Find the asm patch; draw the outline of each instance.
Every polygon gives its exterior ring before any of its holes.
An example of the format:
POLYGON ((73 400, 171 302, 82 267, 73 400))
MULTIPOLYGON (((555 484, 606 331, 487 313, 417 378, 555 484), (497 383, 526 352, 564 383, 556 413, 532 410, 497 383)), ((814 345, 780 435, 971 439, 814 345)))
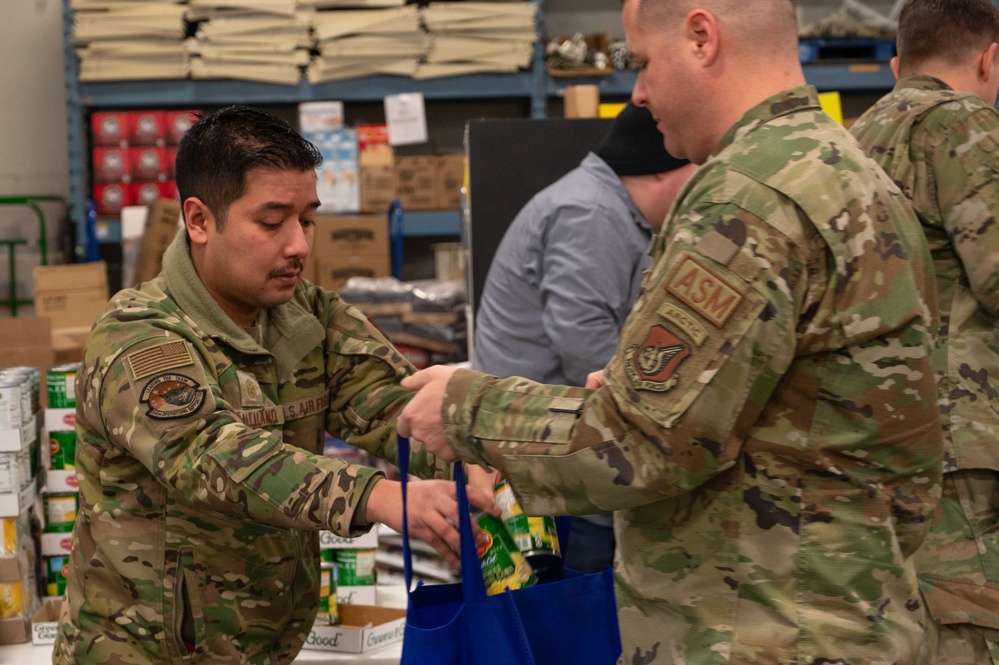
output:
POLYGON ((196 413, 202 405, 205 399, 206 390, 200 387, 196 381, 182 374, 163 374, 154 378, 147 383, 141 392, 140 401, 148 406, 147 415, 152 418, 161 420, 181 418, 196 413))
POLYGON ((671 333, 664 326, 656 325, 651 328, 645 341, 640 345, 633 345, 625 352, 625 370, 635 389, 657 392, 664 392, 673 388, 680 379, 676 372, 678 366, 692 353, 689 345, 671 333))
POLYGON ((665 289, 711 323, 718 328, 722 328, 745 298, 745 292, 720 277, 694 257, 686 255, 667 280, 665 289))

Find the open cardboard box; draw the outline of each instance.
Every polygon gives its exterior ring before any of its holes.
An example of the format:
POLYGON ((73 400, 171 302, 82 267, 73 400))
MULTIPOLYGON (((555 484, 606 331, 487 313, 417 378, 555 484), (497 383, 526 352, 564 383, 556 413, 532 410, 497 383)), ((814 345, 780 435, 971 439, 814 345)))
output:
POLYGON ((340 623, 335 626, 314 625, 302 647, 306 649, 350 653, 362 653, 393 644, 402 642, 405 626, 405 609, 360 605, 343 605, 338 608, 340 623))
POLYGON ((61 599, 49 599, 44 602, 31 618, 31 642, 36 645, 45 645, 54 644, 59 624, 59 617, 62 603, 61 599))

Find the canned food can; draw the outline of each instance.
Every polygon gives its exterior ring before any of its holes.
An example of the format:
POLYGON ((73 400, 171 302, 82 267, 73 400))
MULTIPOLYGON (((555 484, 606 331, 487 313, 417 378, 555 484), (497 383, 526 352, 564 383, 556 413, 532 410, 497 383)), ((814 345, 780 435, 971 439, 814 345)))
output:
POLYGON ((26 423, 30 421, 34 410, 32 399, 32 378, 30 372, 27 368, 10 368, 0 372, 0 381, 9 379, 20 383, 20 417, 21 423, 26 423))
POLYGON ((46 385, 48 400, 48 407, 53 408, 72 408, 76 406, 75 395, 75 383, 77 370, 81 367, 79 363, 67 363, 49 369, 46 374, 46 385))
POLYGON ((75 469, 75 462, 76 434, 73 430, 69 432, 49 432, 50 468, 56 470, 71 470, 75 469))
POLYGON ((530 565, 514 543, 503 521, 487 513, 474 513, 473 517, 481 529, 488 537, 477 549, 478 556, 487 594, 492 595, 506 591, 529 587, 535 584, 536 579, 530 565))
POLYGON ((324 548, 320 550, 320 561, 323 563, 327 563, 331 564, 335 563, 335 550, 331 548, 324 548))
POLYGON ((30 366, 15 366, 4 370, 17 374, 23 374, 29 377, 29 381, 30 391, 29 395, 30 401, 30 409, 29 413, 35 413, 40 407, 40 393, 41 371, 38 367, 30 366))
POLYGON ((320 573, 320 598, 319 611, 316 619, 316 623, 322 625, 337 625, 339 621, 336 588, 336 572, 333 564, 322 563, 320 573))
POLYGON ((0 430, 16 429, 21 427, 21 382, 15 377, 0 378, 0 430))
POLYGON ((66 587, 67 574, 69 569, 69 557, 65 555, 44 556, 44 567, 46 574, 46 595, 52 597, 60 597, 64 595, 66 587))
POLYGON ((6 619, 20 617, 24 616, 25 612, 24 594, 23 583, 19 581, 17 582, 9 582, 0 584, 0 619, 6 619))
POLYGON ((501 517, 509 532, 517 548, 521 552, 536 571, 543 572, 555 567, 561 560, 561 552, 554 518, 549 516, 525 516, 513 493, 512 489, 506 481, 501 481, 494 489, 495 498, 501 509, 501 517))
POLYGON ((20 528, 17 517, 5 517, 0 520, 0 556, 8 557, 13 556, 18 554, 19 531, 20 528))
POLYGON ((375 584, 375 549, 338 549, 335 556, 336 578, 336 586, 352 586, 371 585, 375 584))
POLYGON ((43 495, 46 519, 46 532, 71 532, 79 507, 79 493, 52 493, 43 495))

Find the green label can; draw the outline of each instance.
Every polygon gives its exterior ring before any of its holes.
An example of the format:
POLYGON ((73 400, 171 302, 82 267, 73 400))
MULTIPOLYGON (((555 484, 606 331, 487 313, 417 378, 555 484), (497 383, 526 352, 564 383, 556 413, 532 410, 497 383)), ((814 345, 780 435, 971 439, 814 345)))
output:
POLYGON ((375 549, 338 549, 335 556, 336 578, 336 586, 358 586, 375 584, 375 549))
POLYGON ((76 433, 72 431, 68 432, 49 432, 50 468, 54 470, 71 470, 75 469, 75 462, 74 462, 76 443, 76 433))
POLYGON ((319 611, 315 623, 321 625, 338 625, 338 610, 334 564, 322 563, 320 574, 320 598, 319 611))
POLYGON ((535 585, 536 580, 532 568, 515 544, 502 520, 486 513, 472 514, 480 528, 488 537, 486 541, 478 546, 478 556, 487 594, 492 595, 535 585))
POLYGON ((67 363, 48 370, 46 374, 46 384, 49 408, 72 408, 76 407, 75 394, 75 385, 76 375, 80 363, 67 363))
POLYGON ((43 495, 46 519, 46 532, 71 532, 79 507, 79 493, 52 493, 43 495))
POLYGON ((495 498, 501 509, 501 517, 509 532, 517 548, 521 552, 536 571, 543 572, 557 565, 561 559, 560 547, 554 518, 549 516, 525 516, 513 493, 512 489, 506 481, 501 481, 494 489, 495 498))
POLYGON ((65 555, 60 555, 56 556, 48 556, 44 557, 44 566, 46 574, 46 595, 52 597, 59 597, 63 596, 65 592, 67 576, 69 565, 69 557, 65 555))

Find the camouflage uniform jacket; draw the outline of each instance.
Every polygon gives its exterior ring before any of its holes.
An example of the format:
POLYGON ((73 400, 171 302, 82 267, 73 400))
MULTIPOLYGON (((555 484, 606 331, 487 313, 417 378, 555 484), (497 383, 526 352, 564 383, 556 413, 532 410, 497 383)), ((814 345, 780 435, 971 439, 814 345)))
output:
MULTIPOLYGON (((955 91, 938 79, 915 74, 904 78, 856 122, 851 131, 912 201, 931 249, 937 283, 942 328, 934 353, 945 442, 944 472, 989 469, 993 495, 999 495, 999 370, 999 224, 999 114, 976 94, 955 91)), ((977 506, 957 495, 963 491, 949 486, 947 496, 929 537, 916 560, 927 601, 936 616, 945 623, 970 622, 999 629, 999 543, 994 534, 998 522, 996 500, 977 506)))
MULTIPOLYGON (((261 344, 219 310, 196 275, 182 232, 167 251, 160 277, 116 295, 94 325, 77 382, 77 472, 80 482, 80 510, 74 526, 68 589, 70 620, 62 625, 54 653, 54 663, 291 663, 310 631, 319 603, 318 529, 353 537, 368 530, 361 506, 378 471, 322 456, 324 430, 394 461, 394 419, 410 395, 397 382, 413 370, 372 325, 334 293, 302 282, 289 303, 269 310, 261 344)), ((447 466, 418 450, 412 457, 419 475, 449 475, 447 466)))
POLYGON ((843 128, 821 112, 815 90, 805 85, 768 98, 734 125, 680 193, 664 232, 652 243, 653 262, 607 371, 607 387, 592 391, 457 371, 448 384, 442 414, 448 439, 463 458, 494 464, 512 484, 525 512, 547 514, 615 511, 616 579, 624 664, 919 663, 925 616, 909 556, 919 544, 939 492, 941 447, 929 353, 936 309, 927 245, 904 198, 843 128))

